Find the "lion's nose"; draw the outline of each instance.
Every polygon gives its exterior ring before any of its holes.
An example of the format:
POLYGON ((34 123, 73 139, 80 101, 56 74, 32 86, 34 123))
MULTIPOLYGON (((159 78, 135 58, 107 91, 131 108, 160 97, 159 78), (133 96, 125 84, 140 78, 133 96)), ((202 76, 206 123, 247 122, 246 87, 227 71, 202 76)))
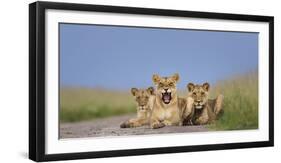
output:
POLYGON ((164 89, 166 93, 168 90, 168 89, 164 89))

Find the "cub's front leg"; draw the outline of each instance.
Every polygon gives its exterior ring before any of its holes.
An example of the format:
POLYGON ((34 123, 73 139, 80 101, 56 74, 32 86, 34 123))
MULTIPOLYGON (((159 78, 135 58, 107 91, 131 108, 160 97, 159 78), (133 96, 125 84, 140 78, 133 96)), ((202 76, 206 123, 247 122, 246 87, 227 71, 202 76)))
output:
POLYGON ((193 108, 194 103, 194 99, 190 97, 187 97, 186 101, 186 105, 183 111, 182 116, 182 121, 183 125, 192 125, 192 119, 194 112, 194 106, 193 108))
POLYGON ((223 103, 224 96, 222 94, 218 95, 218 97, 216 99, 214 110, 215 114, 218 115, 223 112, 223 105, 222 107, 223 103))
POLYGON ((195 122, 196 125, 203 125, 208 123, 209 119, 207 108, 205 108, 202 113, 201 116, 196 119, 195 122))
POLYGON ((161 128, 165 126, 165 124, 158 119, 160 118, 155 117, 157 116, 152 115, 150 123, 150 125, 152 129, 156 129, 161 128))
POLYGON ((208 123, 208 117, 199 117, 199 118, 195 120, 195 124, 198 125, 203 125, 208 123))
POLYGON ((165 126, 172 126, 174 124, 172 122, 168 120, 163 120, 165 121, 161 122, 165 124, 165 126))
POLYGON ((133 118, 135 119, 131 119, 122 123, 120 126, 122 128, 131 128, 138 127, 148 124, 148 120, 147 119, 137 118, 133 118))

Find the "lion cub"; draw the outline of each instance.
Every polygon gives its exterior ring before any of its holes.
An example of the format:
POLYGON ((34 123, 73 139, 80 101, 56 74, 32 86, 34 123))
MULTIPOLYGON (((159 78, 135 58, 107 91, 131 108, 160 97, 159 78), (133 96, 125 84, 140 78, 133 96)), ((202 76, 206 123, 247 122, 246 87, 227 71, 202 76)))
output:
POLYGON ((151 116, 152 104, 151 106, 154 96, 153 98, 154 92, 154 88, 152 87, 150 87, 146 89, 142 89, 132 88, 131 91, 132 95, 134 96, 137 104, 137 117, 124 122, 119 126, 122 128, 127 128, 138 127, 149 124, 150 116, 151 116))
POLYGON ((185 120, 184 124, 189 123, 197 125, 202 125, 206 124, 211 123, 218 118, 219 115, 223 112, 222 108, 223 100, 223 95, 220 94, 216 99, 209 99, 209 90, 210 86, 209 83, 205 83, 202 85, 194 85, 193 83, 189 83, 187 86, 189 92, 188 93, 188 99, 192 98, 193 100, 193 105, 189 105, 189 108, 186 109, 191 111, 191 116, 185 120))
POLYGON ((178 99, 176 85, 179 79, 179 75, 177 73, 169 77, 161 77, 157 74, 153 75, 152 79, 156 87, 155 94, 155 98, 153 106, 150 124, 151 128, 156 129, 156 128, 160 128, 166 126, 176 125, 180 125, 182 124, 181 113, 182 112, 180 108, 186 105, 186 103, 185 99, 179 98, 178 99))

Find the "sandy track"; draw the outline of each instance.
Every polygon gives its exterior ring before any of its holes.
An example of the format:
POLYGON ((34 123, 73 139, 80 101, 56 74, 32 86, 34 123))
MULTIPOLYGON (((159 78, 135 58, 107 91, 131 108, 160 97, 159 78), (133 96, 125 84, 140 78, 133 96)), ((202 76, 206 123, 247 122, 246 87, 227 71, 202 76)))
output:
POLYGON ((193 132, 197 132, 208 131, 208 129, 203 126, 174 126, 166 127, 158 129, 152 129, 148 126, 145 126, 137 128, 121 128, 119 127, 121 123, 133 117, 135 115, 124 115, 122 116, 117 116, 108 118, 104 118, 91 121, 80 122, 76 123, 62 123, 60 126, 60 138, 76 138, 91 137, 112 136, 116 136, 137 135, 141 135, 167 133, 178 133, 193 132))

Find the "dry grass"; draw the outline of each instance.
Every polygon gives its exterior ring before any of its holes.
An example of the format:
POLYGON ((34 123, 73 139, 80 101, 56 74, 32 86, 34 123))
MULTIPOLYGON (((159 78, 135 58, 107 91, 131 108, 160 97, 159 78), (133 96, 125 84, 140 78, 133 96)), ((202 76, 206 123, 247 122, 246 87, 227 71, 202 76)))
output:
POLYGON ((110 91, 101 89, 71 88, 62 88, 60 95, 60 122, 73 122, 93 119, 98 118, 135 112, 135 108, 134 99, 129 92, 110 91))
POLYGON ((224 113, 222 117, 216 122, 214 124, 210 125, 210 129, 221 130, 226 130, 249 129, 258 129, 258 72, 256 71, 252 72, 243 75, 237 76, 231 79, 218 82, 211 90, 212 97, 214 97, 221 93, 224 95, 224 113))

